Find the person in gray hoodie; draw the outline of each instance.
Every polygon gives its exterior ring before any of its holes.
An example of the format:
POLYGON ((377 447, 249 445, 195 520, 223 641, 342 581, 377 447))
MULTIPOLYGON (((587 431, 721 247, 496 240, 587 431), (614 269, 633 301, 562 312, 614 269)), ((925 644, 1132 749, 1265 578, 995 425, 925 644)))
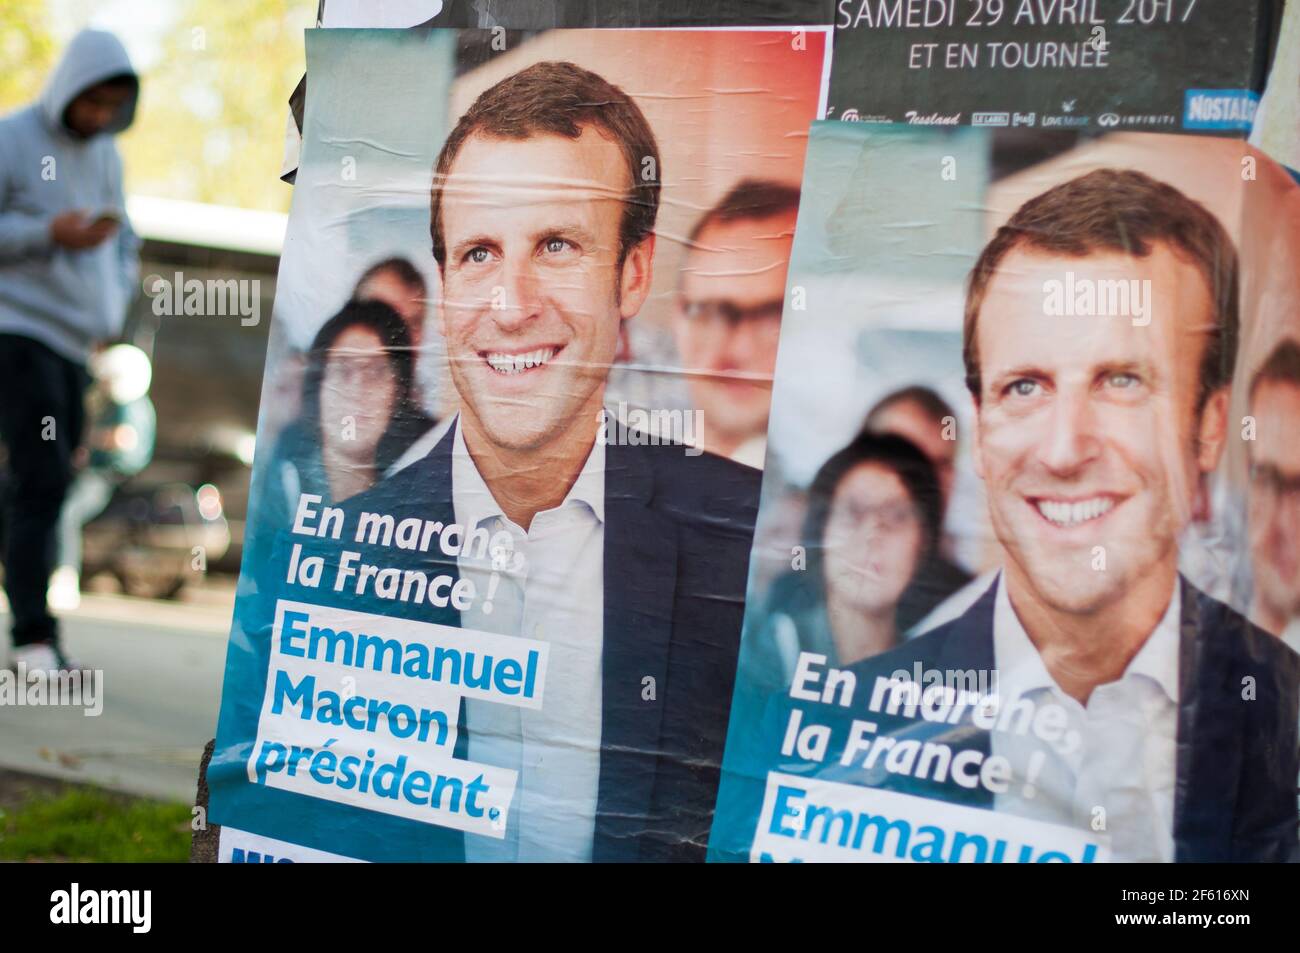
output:
POLYGON ((14 668, 22 661, 29 671, 71 667, 59 647, 57 625, 46 604, 46 591, 56 555, 56 530, 61 506, 72 476, 72 459, 81 437, 87 359, 95 345, 119 335, 138 280, 138 242, 126 218, 120 159, 113 138, 133 121, 140 82, 119 39, 109 33, 87 29, 73 38, 38 101, 0 120, 0 438, 7 448, 10 474, 4 517, 5 586, 11 606, 14 668))

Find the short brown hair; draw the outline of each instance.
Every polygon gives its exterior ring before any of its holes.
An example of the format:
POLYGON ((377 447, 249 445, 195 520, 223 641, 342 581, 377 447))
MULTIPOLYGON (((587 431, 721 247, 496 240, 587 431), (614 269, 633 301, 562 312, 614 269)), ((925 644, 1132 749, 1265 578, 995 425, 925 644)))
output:
POLYGON ((888 394, 882 398, 869 410, 862 427, 862 432, 876 432, 881 424, 881 419, 886 412, 899 405, 912 404, 919 408, 932 422, 942 425, 949 416, 955 419, 955 413, 952 407, 932 388, 922 385, 909 385, 888 394))
POLYGON ((1215 215, 1174 187, 1133 170, 1101 169, 1057 186, 1025 203, 984 248, 970 276, 963 325, 963 352, 967 387, 978 402, 982 386, 976 335, 979 312, 992 277, 1003 258, 1017 246, 1080 257, 1101 249, 1141 258, 1148 256, 1159 241, 1167 244, 1200 268, 1215 306, 1215 325, 1202 360, 1196 408, 1198 415, 1211 393, 1231 383, 1237 354, 1239 328, 1238 255, 1231 239, 1215 215))
POLYGON ((427 286, 424 278, 416 267, 408 258, 401 256, 393 256, 376 262, 366 269, 357 281, 353 293, 354 298, 358 297, 361 290, 369 281, 383 274, 391 274, 406 288, 417 292, 423 297, 427 292, 427 286))
POLYGON ((575 140, 589 124, 613 138, 621 148, 628 167, 629 181, 620 231, 619 267, 630 250, 654 232, 662 173, 656 139, 642 111, 625 92, 598 75, 569 62, 547 61, 534 64, 494 85, 479 96, 455 126, 442 147, 435 166, 431 195, 431 234, 434 256, 440 270, 445 269, 446 248, 442 230, 441 191, 453 162, 469 137, 476 133, 499 138, 522 140, 541 134, 556 134, 575 140))
POLYGON ((1253 400, 1258 388, 1265 383, 1280 383, 1300 387, 1300 343, 1288 336, 1277 344, 1252 377, 1249 388, 1248 399, 1253 400))
POLYGON ((699 218, 688 236, 688 245, 694 246, 705 229, 714 223, 729 224, 740 221, 762 220, 798 211, 801 190, 797 186, 773 180, 757 178, 745 178, 737 183, 712 207, 699 218))

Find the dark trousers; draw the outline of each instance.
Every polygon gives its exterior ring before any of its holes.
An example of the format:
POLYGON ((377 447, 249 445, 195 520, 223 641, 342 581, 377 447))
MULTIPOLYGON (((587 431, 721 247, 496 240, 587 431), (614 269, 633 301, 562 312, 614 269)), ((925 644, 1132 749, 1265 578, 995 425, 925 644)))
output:
POLYGON ((46 591, 57 556, 57 529, 60 511, 71 480, 73 457, 81 439, 84 420, 83 399, 89 376, 82 365, 61 356, 33 339, 11 334, 0 334, 0 438, 7 448, 9 473, 3 502, 5 586, 11 609, 14 646, 57 639, 57 623, 47 610, 46 591))

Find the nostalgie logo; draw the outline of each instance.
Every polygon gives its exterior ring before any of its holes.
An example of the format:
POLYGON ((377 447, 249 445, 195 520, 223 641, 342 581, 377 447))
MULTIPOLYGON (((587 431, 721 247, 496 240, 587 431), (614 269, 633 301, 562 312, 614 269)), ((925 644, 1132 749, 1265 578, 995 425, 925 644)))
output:
POLYGON ((998 127, 1005 127, 1010 125, 1010 113, 1006 112, 976 112, 972 114, 972 126, 998 127))
POLYGON ((910 110, 905 113, 906 119, 909 124, 924 125, 960 125, 962 113, 951 114, 947 115, 936 113, 923 114, 915 110, 910 110))
POLYGON ((1249 90, 1193 90, 1186 91, 1183 127, 1187 129, 1251 131, 1259 103, 1259 95, 1249 90))

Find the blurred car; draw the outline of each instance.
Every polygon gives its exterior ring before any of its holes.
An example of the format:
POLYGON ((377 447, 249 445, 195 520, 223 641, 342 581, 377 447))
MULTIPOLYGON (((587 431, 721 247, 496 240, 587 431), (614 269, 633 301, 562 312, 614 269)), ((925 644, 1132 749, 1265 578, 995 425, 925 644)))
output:
POLYGON ((83 578, 89 579, 100 572, 114 576, 124 593, 151 598, 175 598, 189 581, 201 578, 210 563, 220 560, 230 547, 231 537, 219 490, 209 482, 196 488, 184 483, 175 482, 154 486, 124 485, 114 496, 103 512, 84 527, 83 578))

